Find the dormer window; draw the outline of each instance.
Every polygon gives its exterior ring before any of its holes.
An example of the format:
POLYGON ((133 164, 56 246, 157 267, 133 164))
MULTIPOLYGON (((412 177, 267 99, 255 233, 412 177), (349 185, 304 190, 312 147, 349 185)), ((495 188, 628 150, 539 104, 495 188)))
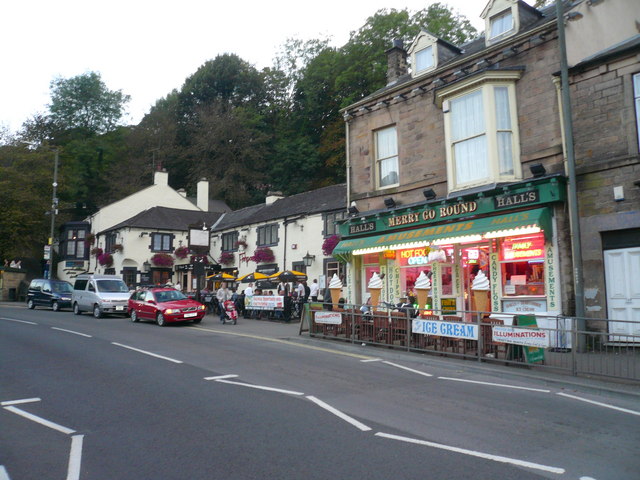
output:
POLYGON ((514 30, 513 15, 511 9, 509 9, 501 13, 490 18, 490 34, 489 39, 493 40, 506 34, 514 30))
POLYGON ((434 67, 434 63, 433 46, 429 46, 420 50, 415 52, 415 73, 420 73, 426 70, 430 69, 434 67))

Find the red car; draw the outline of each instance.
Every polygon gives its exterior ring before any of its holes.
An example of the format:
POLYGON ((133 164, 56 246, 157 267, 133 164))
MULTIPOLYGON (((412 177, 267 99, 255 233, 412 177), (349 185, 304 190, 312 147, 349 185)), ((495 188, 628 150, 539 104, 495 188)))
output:
POLYGON ((128 313, 134 323, 140 320, 151 320, 156 322, 160 326, 164 326, 168 323, 191 321, 195 323, 201 322, 206 313, 206 306, 195 300, 190 299, 182 293, 172 288, 158 287, 156 288, 140 289, 133 293, 128 302, 128 313))

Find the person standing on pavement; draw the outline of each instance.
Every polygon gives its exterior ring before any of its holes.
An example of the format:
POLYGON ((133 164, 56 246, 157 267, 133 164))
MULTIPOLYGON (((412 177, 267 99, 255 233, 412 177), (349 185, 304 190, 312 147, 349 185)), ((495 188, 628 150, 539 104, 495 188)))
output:
POLYGON ((216 295, 217 300, 220 307, 220 323, 224 323, 226 315, 224 306, 224 302, 230 299, 230 293, 227 287, 227 284, 223 282, 217 292, 216 295))
POLYGON ((312 302, 316 302, 318 301, 319 287, 317 279, 314 279, 313 282, 309 288, 310 288, 310 292, 309 294, 312 301, 312 302))

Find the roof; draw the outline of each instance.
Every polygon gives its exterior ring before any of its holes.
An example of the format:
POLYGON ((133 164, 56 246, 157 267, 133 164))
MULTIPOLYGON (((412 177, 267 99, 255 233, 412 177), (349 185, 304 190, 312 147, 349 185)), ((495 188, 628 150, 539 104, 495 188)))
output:
POLYGON ((288 217, 317 214, 330 211, 345 210, 347 205, 347 197, 346 184, 342 183, 279 199, 271 204, 259 204, 225 214, 213 231, 218 231, 245 225, 271 221, 288 217))
POLYGON ((156 230, 188 231, 189 225, 203 223, 207 225, 213 225, 219 219, 222 214, 217 212, 207 212, 196 210, 191 210, 177 209, 165 207, 152 207, 100 233, 116 230, 126 227, 133 228, 140 228, 156 230))
POLYGON ((583 60, 570 69, 572 73, 576 73, 592 66, 608 60, 614 59, 620 56, 628 55, 630 53, 634 53, 640 48, 640 33, 597 53, 583 60))

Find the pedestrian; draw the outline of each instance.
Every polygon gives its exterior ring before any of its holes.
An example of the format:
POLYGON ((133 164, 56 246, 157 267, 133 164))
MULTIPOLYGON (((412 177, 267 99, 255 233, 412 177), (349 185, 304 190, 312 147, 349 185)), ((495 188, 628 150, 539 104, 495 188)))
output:
POLYGON ((304 284, 303 281, 299 281, 297 286, 296 289, 297 297, 301 299, 304 298, 305 294, 304 284))
POLYGON ((329 287, 328 283, 324 290, 323 295, 323 309, 331 311, 333 303, 332 305, 331 291, 329 287))
POLYGON ((174 288, 179 291, 183 290, 181 288, 181 284, 178 282, 177 282, 174 287, 174 288))
POLYGON ((220 323, 224 323, 226 315, 224 305, 225 301, 229 300, 230 296, 226 283, 223 282, 218 290, 216 294, 216 298, 217 298, 220 310, 220 323))
POLYGON ((312 302, 317 302, 318 300, 319 287, 317 279, 314 279, 313 282, 309 288, 310 288, 310 295, 312 302))
POLYGON ((310 287, 308 286, 306 281, 303 282, 304 291, 304 295, 303 300, 305 303, 308 302, 310 295, 310 287))

